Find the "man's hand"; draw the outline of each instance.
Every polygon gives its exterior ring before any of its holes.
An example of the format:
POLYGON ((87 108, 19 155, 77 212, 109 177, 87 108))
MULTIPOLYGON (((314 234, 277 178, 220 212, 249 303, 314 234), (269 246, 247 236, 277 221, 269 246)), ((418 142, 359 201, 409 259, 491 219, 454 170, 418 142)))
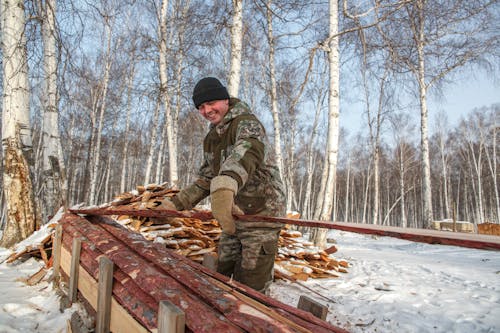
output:
POLYGON ((218 176, 212 179, 210 187, 211 197, 211 203, 212 213, 214 217, 219 223, 223 231, 228 234, 233 235, 236 230, 233 215, 232 217, 233 212, 237 214, 242 214, 243 212, 234 203, 234 199, 238 186, 237 182, 232 177, 226 176, 218 176))

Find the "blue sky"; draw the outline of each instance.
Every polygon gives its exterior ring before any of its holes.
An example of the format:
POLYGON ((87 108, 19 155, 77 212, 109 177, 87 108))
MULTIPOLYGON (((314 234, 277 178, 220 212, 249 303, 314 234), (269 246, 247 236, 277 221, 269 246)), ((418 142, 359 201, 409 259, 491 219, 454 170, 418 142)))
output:
MULTIPOLYGON (((484 76, 476 78, 463 79, 447 86, 442 92, 442 96, 438 97, 433 94, 431 90, 428 96, 429 130, 431 135, 435 128, 435 120, 440 111, 444 111, 447 115, 450 129, 455 127, 460 119, 470 113, 473 109, 491 105, 496 103, 500 103, 500 82, 494 82, 489 78, 484 76)), ((354 103, 346 101, 345 103, 351 103, 348 107, 341 104, 340 125, 348 130, 351 135, 358 132, 366 127, 366 117, 362 112, 362 106, 355 105, 354 103)), ((413 120, 418 133, 420 124, 420 114, 417 108, 413 120)))

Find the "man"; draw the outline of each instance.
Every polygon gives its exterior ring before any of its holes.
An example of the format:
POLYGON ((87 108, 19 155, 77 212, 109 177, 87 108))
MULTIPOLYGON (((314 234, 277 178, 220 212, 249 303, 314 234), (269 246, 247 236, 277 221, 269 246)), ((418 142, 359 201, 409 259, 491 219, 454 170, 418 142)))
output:
POLYGON ((221 225, 222 233, 219 241, 217 271, 249 286, 265 294, 273 278, 273 270, 279 234, 282 227, 281 223, 234 221, 232 214, 251 214, 283 216, 285 212, 285 196, 278 169, 270 152, 270 146, 263 126, 251 111, 247 104, 236 98, 230 98, 227 90, 217 78, 205 77, 197 83, 193 92, 193 101, 200 114, 211 123, 209 131, 203 142, 204 159, 196 181, 182 190, 169 201, 164 202, 160 207, 168 209, 189 210, 210 194, 212 214, 221 225))

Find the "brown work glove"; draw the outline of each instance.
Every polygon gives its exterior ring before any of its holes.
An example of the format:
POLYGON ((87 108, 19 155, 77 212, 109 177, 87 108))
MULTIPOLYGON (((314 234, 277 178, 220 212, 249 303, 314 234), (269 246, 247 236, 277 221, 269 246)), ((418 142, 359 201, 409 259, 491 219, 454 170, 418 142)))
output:
POLYGON ((214 217, 219 223, 223 231, 228 234, 233 235, 236 230, 233 215, 231 214, 243 214, 240 208, 234 204, 234 199, 238 186, 237 182, 232 177, 226 176, 218 176, 212 179, 210 187, 211 197, 211 203, 212 213, 214 217))

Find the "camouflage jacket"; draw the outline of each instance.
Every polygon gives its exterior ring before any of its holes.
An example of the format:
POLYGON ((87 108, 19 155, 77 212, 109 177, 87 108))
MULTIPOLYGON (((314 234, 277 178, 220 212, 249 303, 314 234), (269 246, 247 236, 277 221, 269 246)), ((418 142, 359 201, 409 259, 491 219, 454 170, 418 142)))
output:
POLYGON ((222 175, 230 176, 238 182, 238 192, 235 198, 235 203, 247 214, 255 214, 283 216, 285 212, 285 199, 284 190, 274 158, 270 151, 270 146, 263 126, 257 118, 252 114, 248 105, 236 98, 231 98, 228 111, 221 123, 211 126, 209 131, 204 140, 204 159, 199 171, 197 180, 191 185, 179 192, 173 200, 178 209, 190 209, 204 198, 210 194, 210 182, 215 176, 222 175))

